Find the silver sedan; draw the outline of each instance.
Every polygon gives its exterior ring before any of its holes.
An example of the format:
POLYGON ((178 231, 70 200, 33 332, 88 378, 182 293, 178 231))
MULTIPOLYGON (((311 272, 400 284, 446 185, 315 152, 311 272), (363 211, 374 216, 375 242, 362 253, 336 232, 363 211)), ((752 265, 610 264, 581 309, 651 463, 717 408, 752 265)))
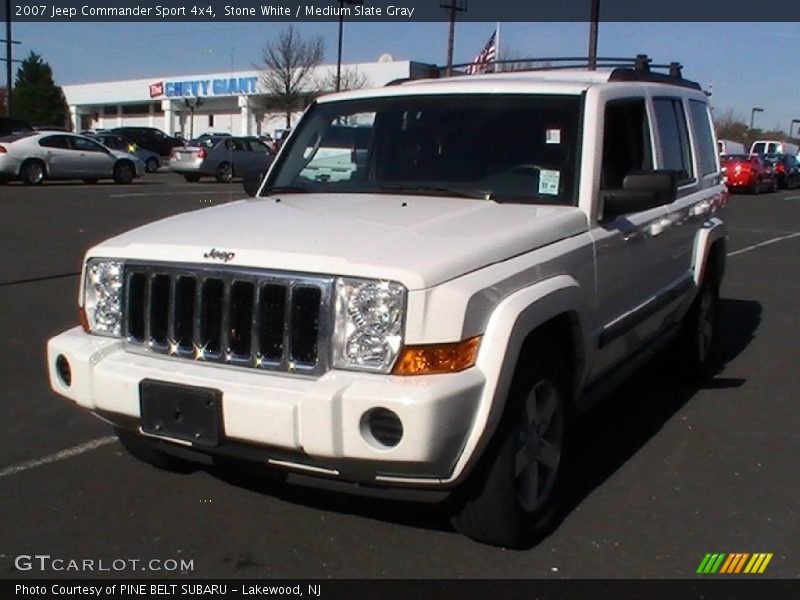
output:
POLYGON ((228 182, 235 177, 243 177, 252 172, 265 170, 265 165, 272 161, 273 154, 269 147, 257 138, 224 136, 207 136, 190 142, 184 147, 173 148, 169 167, 171 171, 183 175, 188 182, 195 182, 204 176, 214 177, 220 182, 228 182))
POLYGON ((17 179, 28 185, 37 185, 48 179, 81 179, 87 183, 95 183, 101 179, 112 179, 117 183, 130 183, 136 178, 144 175, 145 165, 140 159, 128 153, 112 150, 87 137, 60 132, 43 132, 18 134, 0 138, 0 182, 17 179))

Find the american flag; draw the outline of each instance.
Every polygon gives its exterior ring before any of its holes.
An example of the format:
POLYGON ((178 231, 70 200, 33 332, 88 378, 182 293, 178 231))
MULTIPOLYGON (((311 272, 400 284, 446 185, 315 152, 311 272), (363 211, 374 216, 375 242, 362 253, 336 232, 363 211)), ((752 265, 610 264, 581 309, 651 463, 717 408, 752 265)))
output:
POLYGON ((496 58, 496 37, 497 31, 493 32, 486 45, 473 61, 466 69, 466 74, 476 74, 485 72, 488 70, 489 66, 496 58))

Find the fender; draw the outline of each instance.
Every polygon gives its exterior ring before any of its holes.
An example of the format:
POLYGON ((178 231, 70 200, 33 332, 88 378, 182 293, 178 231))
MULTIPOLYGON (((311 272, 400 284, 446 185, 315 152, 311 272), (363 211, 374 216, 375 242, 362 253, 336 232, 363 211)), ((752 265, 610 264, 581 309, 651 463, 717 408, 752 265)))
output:
MULTIPOLYGON (((718 217, 712 217, 703 223, 702 227, 698 231, 695 238, 692 267, 694 283, 698 287, 703 280, 709 252, 714 243, 720 240, 724 244, 728 237, 726 225, 718 217)), ((722 267, 723 271, 720 276, 724 275, 724 261, 722 267)))
MULTIPOLYGON (((485 374, 486 382, 471 429, 461 454, 450 476, 442 481, 445 485, 462 480, 482 454, 495 431, 505 408, 506 399, 522 345, 529 333, 551 319, 565 313, 585 314, 585 292, 581 292, 580 285, 572 276, 558 275, 517 291, 500 302, 492 314, 486 328, 476 365, 485 374)), ((585 342, 589 335, 585 322, 579 320, 577 328, 580 338, 576 353, 579 375, 576 380, 581 380, 583 373, 585 342)))

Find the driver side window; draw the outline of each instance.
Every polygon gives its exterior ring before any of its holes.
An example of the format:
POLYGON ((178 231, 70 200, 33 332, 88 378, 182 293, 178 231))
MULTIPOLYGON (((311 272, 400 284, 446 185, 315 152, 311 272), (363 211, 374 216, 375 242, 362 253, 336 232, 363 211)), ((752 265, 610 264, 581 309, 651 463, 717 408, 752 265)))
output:
POLYGON ((630 99, 611 100, 606 104, 604 122, 604 136, 600 187, 604 190, 622 189, 625 176, 633 172, 653 169, 653 156, 650 129, 644 98, 628 98, 630 99))

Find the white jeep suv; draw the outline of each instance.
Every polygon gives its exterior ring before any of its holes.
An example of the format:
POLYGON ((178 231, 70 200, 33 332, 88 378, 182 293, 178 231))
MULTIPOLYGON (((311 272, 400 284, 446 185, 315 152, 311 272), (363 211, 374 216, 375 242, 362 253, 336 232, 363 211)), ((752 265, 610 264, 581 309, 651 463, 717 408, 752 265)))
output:
POLYGON ((447 497, 456 528, 479 541, 506 546, 528 546, 554 523, 568 470, 573 419, 669 341, 686 366, 696 370, 707 364, 717 322, 718 291, 724 270, 726 231, 719 214, 726 201, 706 95, 673 64, 669 74, 655 72, 641 56, 629 67, 503 73, 412 81, 327 96, 312 103, 282 149, 256 197, 168 218, 109 239, 87 252, 79 298, 81 325, 50 339, 47 349, 52 388, 113 425, 131 454, 162 467, 234 457, 271 465, 305 482, 381 495, 447 497), (325 141, 332 130, 340 141, 347 127, 358 128, 350 147, 325 141), (334 147, 347 176, 325 177, 334 147))

